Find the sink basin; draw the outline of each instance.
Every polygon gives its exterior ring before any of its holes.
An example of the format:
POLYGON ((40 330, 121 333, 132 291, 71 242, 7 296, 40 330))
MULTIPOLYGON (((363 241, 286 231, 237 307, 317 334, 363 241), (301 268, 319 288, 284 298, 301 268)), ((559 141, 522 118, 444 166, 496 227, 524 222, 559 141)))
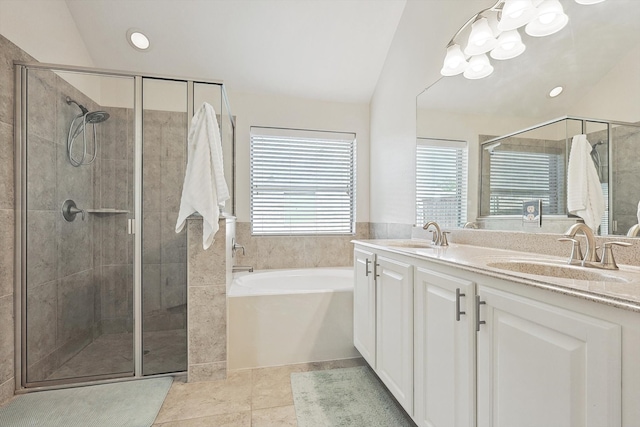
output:
POLYGON ((593 269, 588 267, 576 266, 565 264, 557 264, 533 261, 504 261, 500 262, 491 262, 487 264, 488 267, 527 274, 566 279, 592 281, 617 282, 628 282, 627 279, 615 276, 602 270, 593 269))

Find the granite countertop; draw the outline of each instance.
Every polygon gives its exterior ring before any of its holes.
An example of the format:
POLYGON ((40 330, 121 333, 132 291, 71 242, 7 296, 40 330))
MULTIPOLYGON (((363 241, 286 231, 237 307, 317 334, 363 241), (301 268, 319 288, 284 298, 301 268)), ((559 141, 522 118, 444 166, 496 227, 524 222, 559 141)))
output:
POLYGON ((609 270, 587 267, 567 265, 567 258, 461 244, 452 244, 444 247, 432 246, 429 241, 420 239, 380 239, 376 240, 353 240, 356 244, 455 267, 489 276, 507 280, 601 303, 628 310, 640 312, 640 267, 618 265, 620 270, 609 270))

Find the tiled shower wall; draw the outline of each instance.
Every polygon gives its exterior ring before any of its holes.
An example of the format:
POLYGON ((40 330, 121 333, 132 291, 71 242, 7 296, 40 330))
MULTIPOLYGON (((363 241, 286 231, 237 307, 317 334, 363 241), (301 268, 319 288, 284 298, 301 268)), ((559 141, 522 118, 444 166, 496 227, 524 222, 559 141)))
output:
POLYGON ((179 210, 186 163, 187 114, 180 112, 144 110, 143 119, 144 141, 143 172, 143 325, 145 332, 186 329, 186 279, 186 262, 187 232, 186 227, 178 234, 174 231, 179 210))
MULTIPOLYGON (((104 331, 121 330, 123 325, 130 324, 130 295, 122 298, 124 281, 130 286, 132 273, 127 252, 126 215, 120 217, 90 214, 82 221, 80 214, 72 224, 65 222, 60 213, 61 202, 69 197, 82 209, 106 207, 126 209, 131 172, 127 172, 127 164, 131 164, 127 144, 130 140, 131 121, 126 110, 109 109, 112 118, 99 126, 100 155, 93 165, 74 168, 67 161, 65 147, 69 123, 80 110, 75 106, 66 104, 65 97, 69 96, 93 111, 101 108, 55 74, 47 71, 31 70, 28 88, 29 98, 28 196, 29 252, 27 275, 30 286, 27 302, 30 325, 29 351, 30 381, 43 379, 104 331), (128 320, 117 316, 123 301, 128 320)), ((0 247, 0 403, 14 394, 14 320, 13 305, 14 267, 14 159, 13 126, 15 93, 13 61, 36 62, 32 58, 0 35, 0 247)))
POLYGON ((638 223, 637 211, 640 200, 640 180, 638 180, 638 147, 640 143, 640 128, 627 126, 614 127, 612 142, 614 150, 613 161, 613 186, 614 190, 612 203, 615 208, 614 217, 618 222, 618 226, 616 234, 625 234, 630 227, 638 223))
POLYGON ((15 226, 14 219, 15 212, 14 197, 14 151, 13 134, 14 112, 14 70, 13 61, 34 61, 31 57, 0 34, 0 404, 13 396, 15 386, 14 371, 14 313, 13 309, 14 269, 14 253, 15 249, 14 230, 15 226))
POLYGON ((92 232, 94 218, 88 214, 84 221, 79 214, 73 222, 66 222, 59 211, 64 200, 72 198, 80 208, 92 207, 94 200, 93 181, 95 165, 74 168, 67 159, 66 137, 71 120, 79 111, 76 106, 66 104, 65 97, 69 96, 95 110, 96 105, 53 73, 45 70, 30 70, 28 79, 27 106, 27 248, 27 349, 28 381, 42 381, 94 339, 98 333, 94 305, 96 290, 92 255, 94 243, 92 232))
POLYGON ((133 194, 134 188, 133 175, 134 159, 133 142, 134 138, 133 113, 132 109, 107 107, 95 107, 110 113, 110 119, 99 124, 98 145, 99 146, 94 175, 94 209, 114 209, 128 212, 113 214, 98 213, 89 215, 93 223, 94 243, 94 283, 96 288, 95 299, 95 315, 99 335, 133 331, 133 235, 128 235, 127 218, 133 218, 133 194))

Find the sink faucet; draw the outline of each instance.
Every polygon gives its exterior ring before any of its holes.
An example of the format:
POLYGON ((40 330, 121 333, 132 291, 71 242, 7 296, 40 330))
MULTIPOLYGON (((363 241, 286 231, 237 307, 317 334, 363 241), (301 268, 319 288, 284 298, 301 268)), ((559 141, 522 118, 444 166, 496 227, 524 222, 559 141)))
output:
POLYGON ((433 226, 435 230, 433 233, 433 238, 432 243, 437 246, 448 246, 448 242, 446 236, 447 232, 442 232, 439 225, 434 221, 429 221, 423 225, 423 229, 427 231, 429 227, 433 226))
POLYGON ((576 223, 569 228, 565 234, 565 238, 573 239, 579 231, 583 233, 586 238, 587 244, 586 248, 586 252, 582 260, 581 265, 584 266, 590 266, 599 261, 597 255, 596 250, 595 235, 590 227, 583 223, 576 223))

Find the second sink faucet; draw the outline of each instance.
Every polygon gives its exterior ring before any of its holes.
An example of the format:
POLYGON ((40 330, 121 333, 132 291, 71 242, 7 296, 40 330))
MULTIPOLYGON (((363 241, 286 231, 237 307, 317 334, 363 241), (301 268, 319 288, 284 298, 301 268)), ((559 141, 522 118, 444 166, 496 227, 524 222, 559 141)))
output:
POLYGON ((599 261, 597 255, 596 250, 595 235, 590 227, 583 223, 576 223, 571 226, 565 233, 565 237, 571 239, 575 237, 578 232, 582 232, 585 237, 587 242, 586 253, 585 253, 581 263, 582 266, 588 266, 598 262, 599 261))
POLYGON ((434 227, 432 243, 437 246, 448 246, 448 242, 446 236, 447 232, 443 232, 437 222, 433 221, 429 221, 423 225, 423 229, 428 230, 432 226, 434 227))

